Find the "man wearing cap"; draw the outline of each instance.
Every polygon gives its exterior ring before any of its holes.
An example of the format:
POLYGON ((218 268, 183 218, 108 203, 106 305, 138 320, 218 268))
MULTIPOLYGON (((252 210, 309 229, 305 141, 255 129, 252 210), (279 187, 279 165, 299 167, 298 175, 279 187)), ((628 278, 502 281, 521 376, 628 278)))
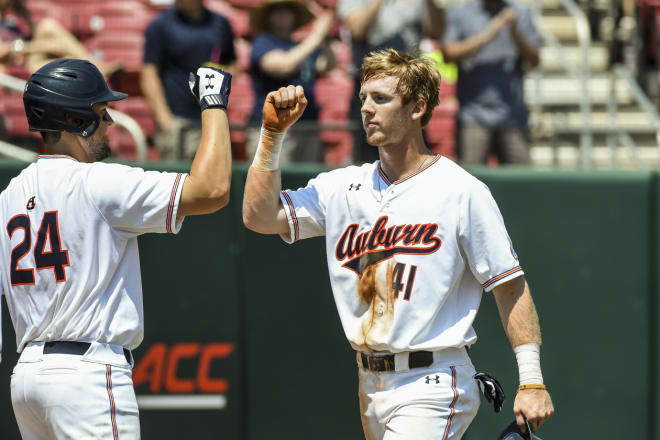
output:
POLYGON ((324 43, 335 18, 334 12, 326 11, 319 14, 308 35, 298 43, 292 41, 292 35, 295 30, 313 21, 315 17, 303 3, 292 0, 270 0, 251 12, 250 23, 256 37, 253 42, 250 62, 255 99, 253 110, 250 117, 250 127, 247 131, 247 150, 249 157, 253 156, 259 142, 260 132, 257 127, 261 124, 263 104, 267 93, 292 84, 302 86, 308 95, 309 103, 301 119, 300 129, 290 131, 284 141, 280 162, 322 162, 322 147, 315 125, 318 120, 318 109, 314 99, 314 83, 317 76, 326 73, 336 65, 332 50, 324 43))
POLYGON ((143 63, 140 81, 142 91, 153 113, 158 129, 154 135, 154 141, 164 160, 192 160, 201 137, 201 122, 198 105, 189 98, 189 91, 186 86, 189 72, 194 72, 202 65, 221 68, 232 74, 236 73, 234 66, 236 55, 234 45, 234 35, 228 20, 224 17, 205 8, 201 0, 174 0, 174 7, 164 11, 151 22, 146 30, 143 63))

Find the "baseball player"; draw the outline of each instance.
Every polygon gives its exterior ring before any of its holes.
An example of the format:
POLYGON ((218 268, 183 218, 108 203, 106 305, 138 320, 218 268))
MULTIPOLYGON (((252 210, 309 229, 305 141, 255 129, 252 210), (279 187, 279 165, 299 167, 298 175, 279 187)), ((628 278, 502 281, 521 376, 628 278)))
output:
POLYGON ((64 59, 47 64, 30 76, 23 97, 30 130, 43 132, 46 154, 23 170, 0 195, 0 211, 5 232, 0 235, 0 278, 17 338, 17 348, 21 354, 10 381, 13 408, 23 439, 140 438, 137 401, 133 389, 131 352, 143 339, 143 309, 137 236, 146 232, 178 233, 186 216, 215 212, 228 203, 231 169, 229 129, 225 110, 229 94, 231 76, 217 69, 200 68, 191 78, 191 88, 201 105, 203 135, 189 174, 153 172, 123 165, 98 162, 110 154, 106 132, 113 123, 106 104, 123 99, 128 95, 110 90, 98 69, 86 60, 64 59))
POLYGON ((520 374, 520 387, 513 409, 521 428, 527 419, 534 430, 554 412, 540 369, 540 328, 533 301, 497 206, 486 186, 447 158, 431 154, 423 143, 422 130, 438 102, 439 74, 428 60, 391 50, 372 52, 363 62, 360 94, 363 126, 369 143, 378 148, 380 160, 360 167, 351 166, 318 175, 303 189, 282 191, 277 155, 287 128, 301 115, 307 102, 302 88, 290 86, 268 94, 263 110, 261 140, 247 178, 243 208, 244 223, 250 229, 263 234, 280 234, 287 243, 325 234, 328 265, 333 293, 345 334, 357 354, 360 408, 366 439, 460 439, 477 412, 480 397, 474 369, 466 350, 477 338, 472 326, 484 290, 494 293, 504 327, 515 352, 520 374))

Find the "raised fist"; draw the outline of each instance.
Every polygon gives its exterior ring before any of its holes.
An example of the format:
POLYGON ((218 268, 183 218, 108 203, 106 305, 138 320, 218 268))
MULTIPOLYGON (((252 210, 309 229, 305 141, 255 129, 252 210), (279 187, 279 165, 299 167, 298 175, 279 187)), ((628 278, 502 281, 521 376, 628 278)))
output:
POLYGON ((228 102, 231 86, 231 74, 219 69, 210 67, 199 67, 196 74, 189 73, 189 85, 192 93, 199 102, 202 111, 208 108, 221 108, 226 109, 228 102))
POLYGON ((275 132, 283 132, 294 123, 302 114, 306 108, 307 102, 302 86, 295 86, 289 85, 287 88, 283 87, 276 91, 270 92, 266 97, 263 108, 263 119, 262 124, 265 129, 275 132))

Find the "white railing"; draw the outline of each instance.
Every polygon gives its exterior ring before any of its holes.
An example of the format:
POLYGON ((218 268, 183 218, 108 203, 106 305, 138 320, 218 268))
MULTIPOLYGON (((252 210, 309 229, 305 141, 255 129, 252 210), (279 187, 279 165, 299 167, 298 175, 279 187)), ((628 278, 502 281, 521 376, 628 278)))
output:
POLYGON ((576 24, 577 34, 582 56, 581 77, 580 75, 582 91, 580 106, 583 120, 583 127, 580 139, 581 163, 583 168, 587 169, 591 168, 592 156, 591 108, 590 89, 590 71, 591 67, 590 60, 591 38, 589 23, 584 13, 573 0, 561 0, 562 5, 565 7, 574 19, 576 24))
POLYGON ((617 137, 621 143, 631 149, 632 154, 640 168, 646 168, 645 164, 638 158, 636 145, 630 136, 621 129, 617 123, 617 108, 616 90, 617 78, 621 79, 631 92, 633 98, 638 106, 649 116, 655 132, 656 145, 660 154, 660 115, 653 104, 635 80, 629 69, 622 65, 618 64, 613 67, 610 73, 610 95, 608 101, 608 110, 611 128, 608 132, 608 146, 612 155, 611 167, 617 167, 615 151, 617 146, 617 137))
MULTIPOLYGON (((545 44, 553 49, 558 54, 562 66, 570 77, 580 80, 582 91, 580 101, 580 108, 583 122, 580 137, 580 162, 583 169, 591 169, 592 157, 591 99, 590 92, 590 58, 591 38, 589 24, 584 13, 573 0, 560 0, 561 4, 569 13, 575 22, 582 60, 582 64, 579 68, 569 61, 559 40, 542 22, 540 13, 541 5, 539 0, 535 0, 534 15, 535 24, 545 44)), ((539 109, 543 104, 541 93, 542 70, 538 68, 534 75, 535 91, 534 104, 539 109)))
MULTIPOLYGON (((147 145, 145 136, 143 131, 139 125, 133 118, 126 114, 113 109, 108 109, 111 116, 117 124, 127 130, 135 142, 136 154, 136 160, 144 163, 147 159, 147 145)), ((32 151, 4 142, 0 142, 0 154, 20 160, 33 161, 36 156, 32 151)), ((6 74, 0 73, 0 87, 4 87, 17 92, 23 92, 26 81, 6 74)))

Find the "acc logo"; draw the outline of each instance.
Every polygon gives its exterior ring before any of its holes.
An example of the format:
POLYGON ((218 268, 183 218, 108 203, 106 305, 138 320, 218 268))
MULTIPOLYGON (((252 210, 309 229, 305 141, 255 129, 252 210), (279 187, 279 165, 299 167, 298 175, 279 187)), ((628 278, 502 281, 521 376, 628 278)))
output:
POLYGON ((135 388, 147 382, 151 393, 159 393, 164 390, 169 393, 225 393, 228 388, 228 381, 223 378, 214 378, 210 377, 211 364, 213 360, 228 358, 234 350, 234 345, 228 342, 203 344, 191 342, 177 343, 169 347, 163 343, 154 343, 138 361, 133 371, 133 379, 135 388), (184 359, 197 359, 197 367, 196 378, 182 378, 177 374, 180 361, 184 359))

